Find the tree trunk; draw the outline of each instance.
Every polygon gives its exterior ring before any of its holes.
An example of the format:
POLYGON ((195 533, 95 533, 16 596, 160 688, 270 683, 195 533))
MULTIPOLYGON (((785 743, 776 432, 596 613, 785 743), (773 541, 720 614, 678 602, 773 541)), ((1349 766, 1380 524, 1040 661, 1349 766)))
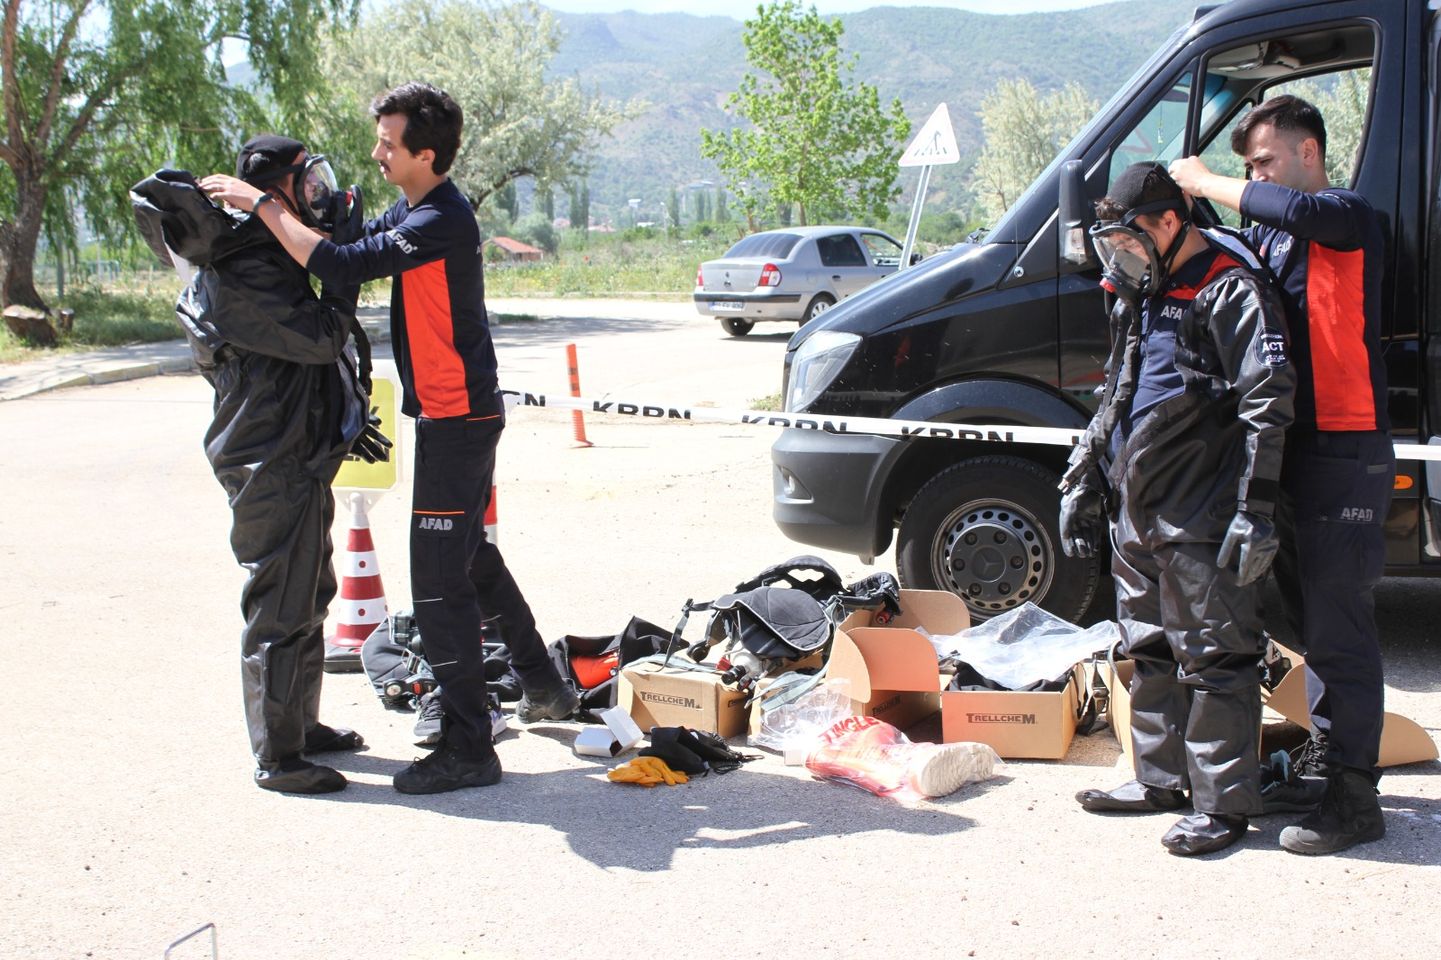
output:
POLYGON ((16 215, 13 222, 0 222, 0 307, 18 306, 32 308, 41 312, 43 317, 39 322, 48 334, 49 343, 44 343, 46 337, 43 331, 38 338, 32 331, 30 338, 47 346, 54 342, 55 333, 49 322, 49 308, 36 289, 34 282, 34 267, 37 244, 42 224, 45 199, 45 183, 36 173, 23 167, 14 171, 16 182, 16 215))

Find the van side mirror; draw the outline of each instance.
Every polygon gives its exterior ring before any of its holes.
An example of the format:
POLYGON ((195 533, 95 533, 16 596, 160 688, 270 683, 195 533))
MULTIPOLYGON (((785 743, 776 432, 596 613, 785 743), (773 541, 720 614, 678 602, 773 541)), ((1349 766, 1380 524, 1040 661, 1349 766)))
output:
POLYGON ((1063 164, 1060 171, 1058 208, 1058 256, 1061 261, 1079 267, 1094 266, 1097 262, 1091 248, 1087 232, 1094 219, 1086 199, 1085 184, 1081 160, 1071 160, 1063 164))
POLYGON ((909 262, 909 265, 914 265, 922 260, 922 254, 918 252, 912 252, 909 262))

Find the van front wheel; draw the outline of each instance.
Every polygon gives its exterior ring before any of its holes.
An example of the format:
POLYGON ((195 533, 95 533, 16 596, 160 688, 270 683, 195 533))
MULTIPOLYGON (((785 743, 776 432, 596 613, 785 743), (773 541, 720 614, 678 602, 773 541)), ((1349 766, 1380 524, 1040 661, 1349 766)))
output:
POLYGON ((1103 568, 1101 558, 1076 559, 1065 557, 1059 548, 1057 475, 1035 462, 1011 456, 983 456, 953 465, 934 477, 917 492, 901 521, 897 552, 898 573, 904 587, 949 590, 964 598, 974 620, 986 619, 1030 601, 1063 618, 1077 623, 1087 610, 1097 590, 1103 568))
POLYGON ((754 326, 753 322, 742 319, 729 317, 720 319, 720 324, 727 334, 733 337, 739 337, 744 336, 750 332, 754 326))

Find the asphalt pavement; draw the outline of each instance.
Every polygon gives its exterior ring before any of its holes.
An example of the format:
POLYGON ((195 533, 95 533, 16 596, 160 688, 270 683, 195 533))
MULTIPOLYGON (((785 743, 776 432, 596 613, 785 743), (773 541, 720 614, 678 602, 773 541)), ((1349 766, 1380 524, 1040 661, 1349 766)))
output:
MULTIPOLYGON (((1410 958, 1431 954, 1441 893, 1441 763, 1393 769, 1381 782, 1388 836, 1335 857, 1297 858, 1276 846, 1289 815, 1258 818, 1238 847, 1197 861, 1167 856, 1157 841, 1174 816, 1092 816, 1078 809, 1075 792, 1128 779, 1109 731, 1076 738, 1065 761, 1009 761, 997 778, 912 809, 812 778, 772 756, 683 786, 646 790, 606 783, 606 762, 572 753, 577 724, 539 724, 501 737, 502 784, 431 797, 402 797, 389 778, 415 755, 409 715, 385 711, 359 676, 327 678, 322 717, 365 733, 367 750, 329 758, 352 783, 326 799, 269 795, 252 786, 236 662, 241 571, 227 548, 229 513, 201 450, 212 394, 200 377, 180 374, 32 393, 0 405, 0 621, 9 627, 11 663, 3 716, 6 797, 0 822, 0 958, 159 958, 170 940, 213 921, 222 958, 379 958, 694 957, 1019 958, 1068 954, 1181 958, 1410 958)), ((770 519, 769 443, 775 434, 750 424, 650 422, 586 416, 591 448, 574 444, 568 412, 524 407, 511 417, 498 455, 499 542, 547 637, 617 633, 631 615, 672 623, 686 597, 708 598, 803 548, 783 539, 770 519)), ((578 344, 584 393, 736 408, 777 389, 786 327, 733 341, 681 303, 572 308, 582 314, 498 327, 496 341, 507 385, 565 390, 564 344, 578 344)), ((1440 581, 1387 580, 1378 592, 1390 708, 1416 718, 1434 738, 1441 729, 1440 581)), ((407 440, 401 436, 401 486, 371 507, 370 524, 391 609, 407 607, 407 440)), ((848 580, 873 571, 852 557, 824 554, 848 580)), ((544 316, 549 309, 524 301, 491 310, 544 316)), ((174 953, 177 960, 211 955, 203 939, 174 953)))

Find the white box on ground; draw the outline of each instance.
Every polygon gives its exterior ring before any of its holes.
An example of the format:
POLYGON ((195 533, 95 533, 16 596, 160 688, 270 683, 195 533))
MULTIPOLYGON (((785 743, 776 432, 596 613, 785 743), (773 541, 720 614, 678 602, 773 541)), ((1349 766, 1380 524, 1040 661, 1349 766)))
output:
POLYGON ((577 755, 604 757, 614 757, 638 744, 645 735, 624 708, 616 706, 599 713, 604 725, 586 726, 577 737, 574 744, 574 749, 577 755))

